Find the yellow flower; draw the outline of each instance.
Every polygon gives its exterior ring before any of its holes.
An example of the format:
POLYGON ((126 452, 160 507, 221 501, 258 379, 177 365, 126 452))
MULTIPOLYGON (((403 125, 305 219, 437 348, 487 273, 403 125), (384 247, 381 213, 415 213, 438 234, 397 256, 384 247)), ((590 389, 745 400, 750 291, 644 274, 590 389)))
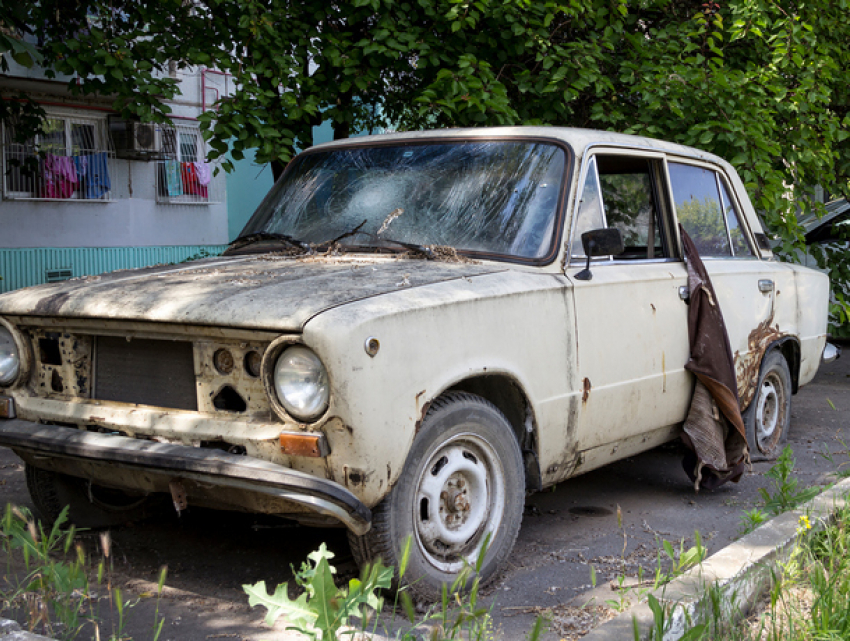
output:
POLYGON ((798 530, 802 531, 806 531, 811 529, 811 524, 809 519, 807 515, 803 515, 799 517, 799 525, 798 530))

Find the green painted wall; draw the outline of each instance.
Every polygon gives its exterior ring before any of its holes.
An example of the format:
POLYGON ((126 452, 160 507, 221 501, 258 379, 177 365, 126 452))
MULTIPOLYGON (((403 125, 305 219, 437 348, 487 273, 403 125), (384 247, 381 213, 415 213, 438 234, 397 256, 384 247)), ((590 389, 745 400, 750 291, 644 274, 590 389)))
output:
POLYGON ((255 163, 255 150, 247 150, 243 161, 234 161, 234 171, 227 175, 228 236, 231 241, 236 238, 262 200, 273 185, 271 165, 259 165, 255 163))
POLYGON ((176 246, 113 248, 38 248, 0 249, 0 293, 47 282, 49 270, 70 270, 72 277, 91 275, 122 269, 128 269, 160 264, 178 263, 190 258, 207 254, 216 255, 225 249, 224 245, 176 246))
MULTIPOLYGON (((274 184, 270 165, 259 165, 255 163, 256 150, 246 150, 243 161, 233 161, 229 154, 227 158, 234 162, 234 169, 227 177, 228 232, 230 241, 235 239, 248 221, 256 208, 274 184)), ((313 129, 314 145, 333 140, 333 129, 329 121, 313 129)))

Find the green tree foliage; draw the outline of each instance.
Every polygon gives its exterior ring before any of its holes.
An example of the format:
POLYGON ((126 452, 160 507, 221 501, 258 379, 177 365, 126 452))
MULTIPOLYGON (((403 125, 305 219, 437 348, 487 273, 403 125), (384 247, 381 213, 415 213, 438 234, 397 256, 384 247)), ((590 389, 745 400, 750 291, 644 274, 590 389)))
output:
MULTIPOLYGON (((729 159, 743 177, 752 199, 771 231, 781 240, 780 253, 791 257, 803 238, 797 215, 814 210, 814 185, 823 185, 830 193, 847 195, 850 172, 850 20, 850 0, 731 0, 719 3, 714 0, 583 0, 356 0, 330 3, 316 0, 114 0, 53 0, 0 9, 2 25, 42 25, 44 64, 58 73, 75 74, 68 87, 74 92, 113 95, 116 109, 125 114, 161 120, 169 113, 165 101, 179 89, 167 66, 207 65, 231 73, 237 90, 200 118, 214 159, 230 151, 236 160, 253 148, 260 162, 272 162, 278 174, 297 149, 311 145, 313 126, 330 119, 337 138, 382 125, 402 129, 441 126, 552 124, 617 130, 696 146, 729 159)), ((838 255, 819 254, 820 261, 833 266, 835 275, 850 273, 838 255)), ((11 51, 8 38, 0 41, 0 50, 11 51)))

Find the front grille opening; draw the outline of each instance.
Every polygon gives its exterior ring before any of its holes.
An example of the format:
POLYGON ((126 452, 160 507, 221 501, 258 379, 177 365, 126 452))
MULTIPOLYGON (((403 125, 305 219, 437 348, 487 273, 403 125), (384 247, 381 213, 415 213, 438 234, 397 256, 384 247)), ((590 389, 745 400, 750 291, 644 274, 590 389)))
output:
POLYGON ((93 397, 100 400, 114 401, 174 409, 197 411, 197 394, 192 343, 184 341, 156 340, 135 338, 131 340, 120 337, 99 336, 95 343, 95 381, 93 397))
POLYGON ((247 409, 247 405, 242 396, 232 387, 226 384, 213 399, 213 404, 216 409, 220 410, 236 412, 243 412, 247 409))
POLYGON ((41 364, 57 366, 62 365, 62 359, 58 335, 54 336, 47 335, 48 337, 38 339, 39 355, 41 364))

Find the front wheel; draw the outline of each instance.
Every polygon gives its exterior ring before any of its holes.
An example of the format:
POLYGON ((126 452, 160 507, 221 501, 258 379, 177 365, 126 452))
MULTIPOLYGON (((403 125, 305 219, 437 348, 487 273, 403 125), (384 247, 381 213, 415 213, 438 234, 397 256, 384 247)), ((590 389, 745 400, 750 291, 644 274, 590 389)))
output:
POLYGON ((401 549, 411 537, 411 551, 404 580, 412 594, 420 600, 435 601, 440 598, 442 584, 454 582, 466 563, 474 567, 482 547, 489 535, 489 544, 478 575, 482 583, 494 579, 505 564, 514 544, 521 523, 525 488, 522 455, 510 424, 502 413, 488 401, 470 394, 451 392, 433 402, 414 442, 400 477, 392 491, 374 510, 371 530, 363 536, 349 535, 353 554, 360 566, 381 557, 385 564, 399 568, 401 549))
POLYGON ((774 349, 765 356, 762 363, 756 393, 750 405, 743 414, 751 461, 774 460, 779 455, 786 440, 790 426, 792 385, 790 371, 786 360, 779 350, 774 349))

